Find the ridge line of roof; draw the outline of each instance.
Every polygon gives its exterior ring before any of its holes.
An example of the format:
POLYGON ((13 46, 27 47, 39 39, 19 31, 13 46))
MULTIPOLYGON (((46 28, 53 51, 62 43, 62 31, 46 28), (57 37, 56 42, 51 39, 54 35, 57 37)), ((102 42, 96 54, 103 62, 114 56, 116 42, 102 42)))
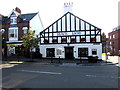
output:
POLYGON ((93 26, 94 27, 98 28, 100 31, 101 29, 94 25, 90 23, 83 19, 82 19, 74 14, 70 12, 66 12, 68 13, 63 14, 61 17, 56 20, 51 24, 42 31, 40 33, 44 32, 44 31, 56 22, 58 21, 65 16, 65 15, 70 14, 83 21, 86 23, 87 23, 93 26))
POLYGON ((34 13, 30 13, 22 14, 19 15, 23 15, 34 14, 38 14, 38 12, 34 13))

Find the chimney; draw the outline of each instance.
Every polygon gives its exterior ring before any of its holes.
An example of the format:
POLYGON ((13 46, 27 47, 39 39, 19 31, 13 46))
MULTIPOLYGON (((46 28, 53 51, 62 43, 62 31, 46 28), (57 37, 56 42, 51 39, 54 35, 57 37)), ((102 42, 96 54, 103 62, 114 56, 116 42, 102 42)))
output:
POLYGON ((68 2, 70 3, 64 3, 64 14, 68 12, 74 13, 73 12, 72 8, 73 6, 73 2, 68 2))
POLYGON ((18 12, 20 14, 21 14, 21 10, 17 7, 16 6, 15 11, 18 12))

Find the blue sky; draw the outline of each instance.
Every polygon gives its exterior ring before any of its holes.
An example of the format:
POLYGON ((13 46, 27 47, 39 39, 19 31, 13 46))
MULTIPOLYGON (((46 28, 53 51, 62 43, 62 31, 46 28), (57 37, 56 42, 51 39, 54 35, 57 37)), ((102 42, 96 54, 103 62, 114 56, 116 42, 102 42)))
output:
POLYGON ((41 18, 45 29, 48 26, 64 14, 63 11, 63 6, 65 2, 73 2, 73 10, 75 15, 81 18, 98 27, 102 29, 102 32, 105 32, 106 34, 111 31, 112 31, 112 29, 118 26, 118 1, 120 0, 3 0, 1 1, 0 10, 0 14, 2 14, 8 16, 10 13, 16 6, 20 8, 23 14, 24 13, 30 13, 39 12, 41 18))

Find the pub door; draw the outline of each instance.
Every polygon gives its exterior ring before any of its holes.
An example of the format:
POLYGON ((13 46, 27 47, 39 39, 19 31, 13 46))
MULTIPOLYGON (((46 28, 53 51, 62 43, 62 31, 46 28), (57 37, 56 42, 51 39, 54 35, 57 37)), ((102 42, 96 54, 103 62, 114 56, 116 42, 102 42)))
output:
POLYGON ((68 60, 73 59, 73 53, 74 55, 73 51, 73 47, 65 47, 65 59, 70 59, 68 60))

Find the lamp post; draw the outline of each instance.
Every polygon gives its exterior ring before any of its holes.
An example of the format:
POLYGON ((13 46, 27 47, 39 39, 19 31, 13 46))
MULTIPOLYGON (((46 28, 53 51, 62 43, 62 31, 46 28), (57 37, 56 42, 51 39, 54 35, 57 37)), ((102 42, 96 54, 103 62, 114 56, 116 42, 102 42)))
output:
POLYGON ((3 57, 4 55, 6 59, 5 59, 7 62, 7 50, 5 50, 7 48, 7 44, 6 43, 7 39, 6 38, 8 37, 3 36, 3 34, 6 35, 5 30, 6 29, 0 29, 1 34, 2 38, 2 40, 5 40, 1 43, 5 45, 1 45, 4 46, 4 51, 2 49, 3 57))
POLYGON ((18 44, 18 54, 17 52, 18 58, 18 63, 19 61, 19 55, 20 49, 18 44))

